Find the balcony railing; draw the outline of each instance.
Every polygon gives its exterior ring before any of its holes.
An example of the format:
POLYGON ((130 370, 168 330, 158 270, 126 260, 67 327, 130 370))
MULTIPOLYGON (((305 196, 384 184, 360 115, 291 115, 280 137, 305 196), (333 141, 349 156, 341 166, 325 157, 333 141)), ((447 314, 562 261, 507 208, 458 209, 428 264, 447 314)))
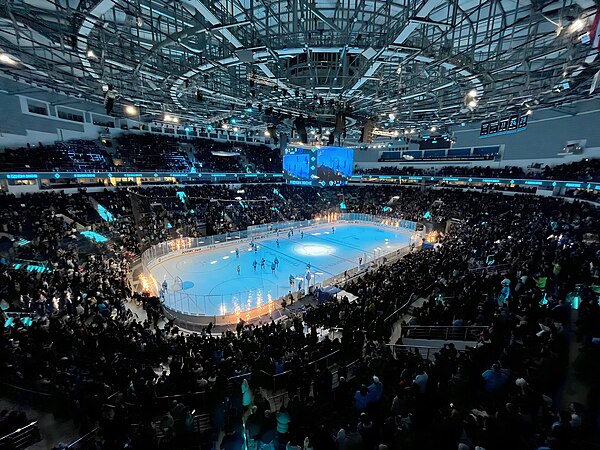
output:
POLYGON ((435 340, 452 341, 477 341, 482 332, 483 332, 489 328, 486 326, 404 326, 402 329, 402 338, 435 340))

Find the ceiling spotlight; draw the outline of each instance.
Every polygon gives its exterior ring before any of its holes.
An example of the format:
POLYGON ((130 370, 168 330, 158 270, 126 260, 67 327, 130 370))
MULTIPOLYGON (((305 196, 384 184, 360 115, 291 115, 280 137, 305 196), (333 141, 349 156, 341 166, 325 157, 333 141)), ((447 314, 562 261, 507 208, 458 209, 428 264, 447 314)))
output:
POLYGON ((568 29, 569 33, 575 33, 580 31, 585 27, 585 23, 582 19, 577 19, 573 22, 572 22, 568 29))
MULTIPOLYGON (((102 91, 104 92, 108 92, 109 88, 109 85, 108 84, 104 84, 102 87, 102 91)), ((1 55, 0 57, 1 59, 1 55)))
POLYGON ((271 135, 269 131, 267 130, 264 131, 264 136, 266 137, 270 137, 271 135))
POLYGON ((234 127, 233 130, 234 132, 238 132, 239 131, 239 127, 234 127))
POLYGON ((164 117, 164 121, 171 122, 173 119, 169 114, 165 114, 164 117))
POLYGON ((477 90, 475 89, 471 89, 473 90, 469 91, 468 96, 473 98, 477 96, 478 94, 477 90))
POLYGON ((230 126, 226 123, 223 123, 222 125, 222 129, 227 130, 229 127, 230 126))
POLYGON ((97 59, 97 57, 93 50, 92 49, 88 49, 87 54, 86 52, 86 57, 89 59, 97 59))
POLYGON ((173 117, 172 121, 175 123, 179 123, 179 118, 175 117, 173 117))
POLYGON ((435 132, 437 131, 437 127, 436 126, 432 126, 430 130, 431 132, 435 132))
POLYGON ((135 106, 131 105, 127 105, 124 107, 124 111, 127 115, 132 116, 138 115, 138 110, 135 106))
POLYGON ((392 113, 391 112, 388 116, 390 121, 393 122, 395 119, 396 118, 394 114, 392 113))
POLYGON ((18 60, 13 57, 13 56, 6 53, 0 53, 0 63, 3 64, 12 66, 16 66, 19 64, 18 60))
POLYGON ((530 108, 528 111, 527 109, 526 115, 529 116, 533 114, 533 112, 530 108))
POLYGON ((472 100, 468 102, 467 106, 472 109, 476 108, 477 106, 477 102, 476 100, 472 100))

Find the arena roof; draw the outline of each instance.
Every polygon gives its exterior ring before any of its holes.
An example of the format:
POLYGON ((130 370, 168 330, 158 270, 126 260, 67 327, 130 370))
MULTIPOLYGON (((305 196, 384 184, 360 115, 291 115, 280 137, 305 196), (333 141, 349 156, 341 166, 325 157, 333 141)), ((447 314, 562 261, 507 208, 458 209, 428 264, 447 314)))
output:
POLYGON ((373 116, 400 129, 480 120, 513 111, 535 109, 589 98, 591 80, 598 69, 600 59, 586 37, 598 8, 593 0, 561 1, 525 0, 227 0, 16 0, 0 5, 0 70, 21 80, 77 96, 102 101, 102 86, 112 85, 119 96, 118 105, 136 104, 146 119, 157 118, 168 112, 196 125, 220 121, 234 109, 241 125, 259 127, 301 114, 313 116, 331 124, 337 110, 344 109, 359 124, 373 116))

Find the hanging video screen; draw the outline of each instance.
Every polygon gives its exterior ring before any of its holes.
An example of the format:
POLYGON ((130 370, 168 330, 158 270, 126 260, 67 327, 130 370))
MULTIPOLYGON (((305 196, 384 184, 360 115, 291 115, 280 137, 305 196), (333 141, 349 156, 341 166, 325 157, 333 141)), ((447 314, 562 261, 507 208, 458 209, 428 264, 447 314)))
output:
POLYGON ((340 147, 320 147, 291 146, 286 148, 283 158, 283 169, 285 178, 288 184, 322 186, 320 187, 346 185, 352 176, 353 168, 353 159, 354 153, 353 149, 340 147))

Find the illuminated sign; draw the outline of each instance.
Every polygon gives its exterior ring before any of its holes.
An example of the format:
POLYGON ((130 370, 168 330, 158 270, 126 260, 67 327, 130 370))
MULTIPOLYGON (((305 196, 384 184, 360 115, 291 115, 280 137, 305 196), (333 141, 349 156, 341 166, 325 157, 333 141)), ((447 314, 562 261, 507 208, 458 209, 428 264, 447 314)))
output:
POLYGON ((480 137, 487 137, 497 135, 513 133, 524 130, 527 126, 528 115, 524 113, 525 114, 517 114, 502 118, 498 120, 481 123, 480 133, 480 137))
POLYGON ((7 179, 37 179, 39 175, 35 174, 24 173, 22 174, 7 174, 7 179))

